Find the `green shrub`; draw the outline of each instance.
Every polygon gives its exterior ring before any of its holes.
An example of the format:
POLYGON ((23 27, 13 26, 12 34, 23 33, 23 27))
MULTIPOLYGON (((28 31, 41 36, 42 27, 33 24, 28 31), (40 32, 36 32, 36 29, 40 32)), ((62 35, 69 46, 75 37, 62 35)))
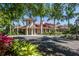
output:
POLYGON ((63 32, 57 32, 54 34, 59 35, 63 34, 61 33, 63 32))
POLYGON ((9 35, 15 35, 17 33, 13 32, 9 33, 11 32, 6 33, 9 35))
POLYGON ((43 32, 43 35, 49 35, 49 32, 43 32))
POLYGON ((62 33, 64 34, 69 34, 69 32, 71 31, 67 30, 62 33))
POLYGON ((0 32, 3 32, 3 29, 0 28, 0 32))
POLYGON ((13 41, 13 44, 11 48, 11 53, 12 51, 13 55, 20 56, 40 56, 42 54, 40 53, 39 52, 37 48, 38 46, 25 41, 21 41, 17 39, 13 41))
POLYGON ((54 35, 55 34, 54 30, 49 31, 51 32, 43 32, 43 35, 54 35))
POLYGON ((53 30, 49 31, 51 32, 43 32, 43 35, 56 35, 54 34, 59 35, 63 34, 61 33, 63 32, 57 32, 56 30, 56 32, 53 30))

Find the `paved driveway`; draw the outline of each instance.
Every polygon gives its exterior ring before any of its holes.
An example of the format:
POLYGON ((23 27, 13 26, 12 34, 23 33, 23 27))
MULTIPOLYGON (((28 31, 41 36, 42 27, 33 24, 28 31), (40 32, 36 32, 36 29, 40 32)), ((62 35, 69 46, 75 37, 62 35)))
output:
MULTIPOLYGON (((34 43, 38 42, 43 43, 50 42, 46 44, 53 43, 57 45, 60 45, 66 47, 67 47, 78 53, 79 53, 79 40, 69 40, 61 38, 59 37, 61 36, 50 36, 38 35, 35 36, 33 35, 34 36, 30 35, 26 36, 28 35, 16 35, 11 37, 16 37, 20 39, 23 39, 28 40, 34 43)), ((51 47, 52 47, 52 46, 51 45, 51 47)))
POLYGON ((35 40, 41 41, 41 37, 44 41, 43 42, 47 41, 47 42, 53 42, 60 45, 66 46, 73 49, 79 49, 79 40, 66 40, 67 39, 59 38, 60 36, 56 36, 54 37, 54 36, 46 36, 46 35, 15 35, 10 37, 17 37, 21 39, 30 40, 34 39, 35 40), (55 37, 56 37, 56 38, 55 37))

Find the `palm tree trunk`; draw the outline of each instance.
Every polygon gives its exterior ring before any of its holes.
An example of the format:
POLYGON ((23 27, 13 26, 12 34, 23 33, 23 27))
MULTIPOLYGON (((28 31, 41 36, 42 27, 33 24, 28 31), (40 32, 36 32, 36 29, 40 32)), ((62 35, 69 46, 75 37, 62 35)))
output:
POLYGON ((68 29, 70 26, 70 21, 68 19, 68 29))
POLYGON ((35 34, 35 23, 33 21, 33 34, 35 34))
POLYGON ((41 31, 41 35, 43 32, 43 20, 42 16, 40 21, 41 31))
POLYGON ((18 25, 17 27, 17 36, 18 34, 18 25))
POLYGON ((68 30, 70 33, 70 21, 68 19, 68 30))
POLYGON ((35 32, 36 29, 35 28, 35 21, 36 21, 34 17, 33 16, 34 21, 33 19, 33 34, 36 34, 36 30, 35 32))
POLYGON ((19 31, 18 26, 19 28, 18 24, 19 26, 19 22, 17 20, 18 25, 17 26, 17 36, 19 33, 18 34, 19 31))
POLYGON ((9 22, 10 28, 9 27, 10 31, 10 36, 12 34, 12 30, 11 32, 12 27, 11 26, 11 22, 9 18, 9 22))
POLYGON ((33 36, 35 33, 35 22, 33 22, 33 29, 32 27, 33 31, 33 36))
POLYGON ((54 36, 56 31, 55 19, 54 20, 54 36))
POLYGON ((12 34, 11 31, 12 33, 11 28, 12 28, 10 24, 10 35, 12 34))
POLYGON ((14 21, 13 23, 13 32, 15 32, 14 28, 15 26, 14 21))
POLYGON ((28 30, 27 21, 26 23, 26 27, 25 32, 26 30, 26 35, 28 35, 28 30))
POLYGON ((25 30, 26 33, 25 33, 27 36, 27 26, 25 30))
POLYGON ((33 36, 33 30, 34 28, 33 23, 32 21, 32 26, 31 33, 33 36))

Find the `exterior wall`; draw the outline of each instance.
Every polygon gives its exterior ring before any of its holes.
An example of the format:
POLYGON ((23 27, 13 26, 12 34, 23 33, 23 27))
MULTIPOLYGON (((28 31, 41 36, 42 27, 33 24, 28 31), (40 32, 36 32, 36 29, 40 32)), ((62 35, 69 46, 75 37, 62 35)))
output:
MULTIPOLYGON (((33 29, 33 25, 32 27, 18 27, 18 29, 22 31, 22 33, 23 31, 25 35, 32 35, 41 34, 41 30, 40 27, 34 27, 33 29)), ((54 29, 52 28, 43 27, 43 32, 49 32, 54 29)), ((68 29, 66 28, 56 28, 57 32, 62 32, 68 29)), ((17 30, 17 28, 14 29, 17 30)))
POLYGON ((34 29, 36 30, 36 34, 41 34, 41 33, 40 29, 34 29))
MULTIPOLYGON (((28 35, 41 34, 41 28, 40 24, 34 24, 32 20, 33 19, 30 19, 26 20, 26 26, 23 26, 19 27, 19 30, 25 31, 23 32, 27 35, 28 35)), ((47 24, 43 24, 43 32, 49 32, 55 27, 53 26, 55 25, 51 24, 45 23, 47 24)), ((64 29, 58 28, 56 25, 56 30, 58 31, 62 31, 66 29, 64 29)), ((17 29, 16 27, 15 29, 17 29)))

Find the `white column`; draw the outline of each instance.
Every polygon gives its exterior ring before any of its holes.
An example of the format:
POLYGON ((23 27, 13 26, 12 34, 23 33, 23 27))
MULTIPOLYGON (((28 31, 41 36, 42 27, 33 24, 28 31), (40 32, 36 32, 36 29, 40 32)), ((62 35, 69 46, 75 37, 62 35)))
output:
POLYGON ((34 28, 33 23, 32 21, 31 28, 31 35, 33 35, 33 30, 34 28))
POLYGON ((33 35, 33 26, 31 29, 31 35, 33 35))

